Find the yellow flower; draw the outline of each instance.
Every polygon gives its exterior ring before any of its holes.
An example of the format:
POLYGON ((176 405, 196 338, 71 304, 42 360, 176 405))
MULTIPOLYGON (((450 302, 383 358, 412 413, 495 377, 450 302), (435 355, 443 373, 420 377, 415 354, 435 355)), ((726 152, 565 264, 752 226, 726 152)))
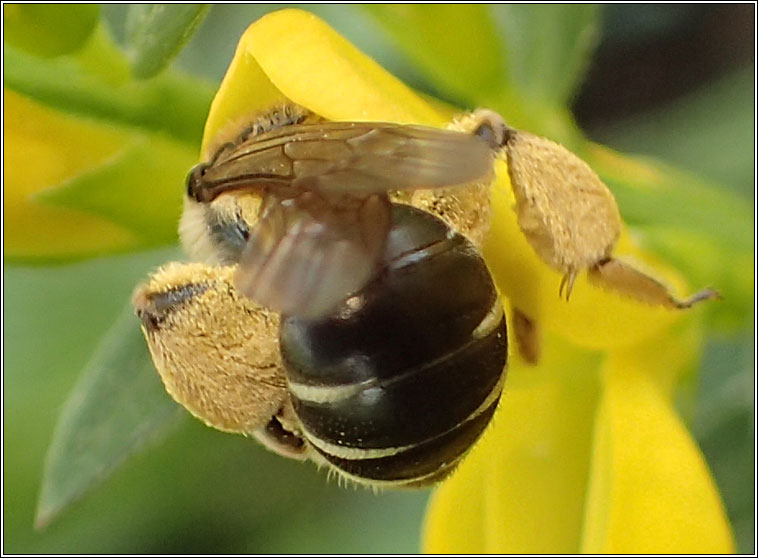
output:
POLYGON ((144 247, 174 241, 180 206, 175 190, 154 185, 174 184, 181 179, 194 159, 194 149, 188 145, 150 130, 142 130, 102 118, 98 119, 44 104, 10 89, 3 90, 5 108, 3 153, 5 162, 3 169, 4 233, 5 257, 17 261, 60 261, 136 250, 144 247))
POLYGON ((32 256, 53 258, 96 254, 112 250, 123 250, 137 245, 130 231, 103 218, 78 210, 46 204, 39 199, 49 190, 107 162, 123 150, 129 139, 128 135, 110 127, 67 115, 49 108, 5 88, 4 93, 5 114, 3 135, 4 139, 4 166, 3 170, 5 231, 4 248, 6 256, 13 258, 23 258, 32 256))
MULTIPOLYGON (((717 491, 702 456, 671 402, 676 381, 696 363, 701 339, 701 311, 681 312, 646 306, 589 285, 582 276, 576 281, 570 304, 558 297, 560 277, 538 258, 518 228, 505 162, 499 162, 493 193, 493 222, 482 251, 508 304, 536 318, 542 330, 543 352, 537 367, 522 362, 512 344, 507 386, 493 424, 456 473, 433 493, 424 528, 424 550, 439 553, 714 552, 733 552, 732 535, 717 491)), ((330 120, 374 120, 442 126, 450 118, 448 111, 426 101, 360 52, 315 16, 299 10, 283 10, 263 17, 246 30, 210 110, 203 141, 203 157, 208 158, 219 140, 248 116, 286 98, 330 120)), ((653 255, 639 250, 625 231, 615 253, 633 256, 684 293, 684 279, 653 255)))
POLYGON ((196 158, 196 139, 191 126, 209 92, 200 81, 169 73, 144 83, 131 80, 126 59, 111 40, 105 26, 97 23, 97 7, 61 11, 46 5, 31 9, 9 8, 15 40, 23 49, 7 45, 4 93, 3 154, 4 247, 6 259, 17 262, 58 262, 135 250, 176 242, 176 221, 181 211, 181 198, 171 185, 181 181, 196 158), (65 16, 60 35, 32 49, 33 39, 50 33, 55 21, 65 16), (166 119, 164 103, 174 103, 166 119), (35 56, 25 50, 32 50, 45 56, 35 56))

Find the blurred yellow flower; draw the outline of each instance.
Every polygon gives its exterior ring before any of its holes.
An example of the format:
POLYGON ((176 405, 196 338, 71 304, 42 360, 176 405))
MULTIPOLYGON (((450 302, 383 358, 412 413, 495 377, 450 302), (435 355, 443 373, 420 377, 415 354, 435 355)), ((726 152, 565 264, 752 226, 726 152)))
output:
MULTIPOLYGON (((482 251, 508 304, 535 318, 541 327, 544 348, 538 366, 525 364, 512 346, 508 382, 493 424, 452 478, 442 484, 432 496, 423 532, 424 551, 439 553, 733 553, 732 535, 720 499, 702 455, 672 405, 674 384, 698 362, 701 311, 673 311, 644 305, 589 285, 583 277, 578 278, 569 304, 558 297, 561 277, 538 258, 518 228, 505 162, 499 162, 493 193, 493 227, 482 251)), ((214 100, 206 124, 202 150, 204 160, 252 114, 287 98, 330 120, 374 120, 442 126, 451 115, 420 97, 310 13, 290 9, 271 13, 250 26, 241 39, 229 69, 214 100)), ((625 231, 615 253, 632 256, 683 292, 686 287, 682 278, 653 255, 639 250, 625 231)))
POLYGON ((128 230, 101 217, 73 209, 47 204, 41 198, 46 192, 107 163, 118 155, 132 143, 130 135, 112 127, 63 113, 42 105, 8 89, 4 89, 4 101, 5 113, 3 135, 4 231, 4 249, 7 257, 22 259, 30 256, 56 258, 89 255, 131 248, 137 245, 134 235, 128 230))

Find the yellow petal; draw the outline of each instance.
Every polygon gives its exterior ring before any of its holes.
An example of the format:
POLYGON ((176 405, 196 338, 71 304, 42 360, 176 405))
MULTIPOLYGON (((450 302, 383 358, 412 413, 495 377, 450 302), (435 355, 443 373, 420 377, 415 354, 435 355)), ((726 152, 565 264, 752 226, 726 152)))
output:
POLYGON ((700 360, 703 346, 703 327, 702 312, 698 309, 686 314, 683 319, 668 330, 654 337, 649 338, 638 344, 618 349, 613 352, 612 362, 634 362, 636 368, 642 371, 656 384, 664 398, 671 401, 675 388, 680 387, 680 380, 688 374, 692 374, 696 365, 700 360))
MULTIPOLYGON (((211 107, 203 141, 203 158, 207 159, 220 144, 232 138, 255 113, 285 99, 295 102, 330 120, 376 120, 417 123, 440 126, 449 121, 449 111, 423 99, 353 46, 313 14, 297 9, 286 9, 268 14, 251 25, 242 36, 233 60, 211 107)), ((539 260, 519 229, 512 206, 513 198, 504 163, 500 163, 500 180, 494 189, 493 230, 484 249, 485 257, 495 273, 499 287, 516 306, 543 325, 577 343, 592 348, 612 347, 632 344, 665 328, 678 318, 676 312, 650 307, 588 285, 584 276, 578 279, 569 304, 557 295, 561 277, 539 260)), ((620 242, 618 253, 629 253, 650 264, 625 236, 620 242)), ((680 278, 664 267, 664 277, 679 286, 680 278)))
POLYGON ((628 354, 610 356, 605 368, 603 397, 598 409, 582 546, 582 551, 589 553, 734 553, 733 539, 723 506, 704 458, 674 410, 644 367, 646 362, 628 354))
POLYGON ((538 367, 531 367, 517 361, 510 363, 509 376, 500 406, 488 431, 453 476, 439 487, 431 499, 424 528, 424 551, 432 553, 574 553, 579 549, 594 411, 597 395, 596 372, 599 362, 597 355, 573 348, 552 337, 545 345, 542 361, 538 367))
POLYGON ((4 166, 3 170, 4 194, 4 247, 6 256, 12 258, 64 258, 125 249, 135 244, 136 240, 130 232, 104 219, 79 211, 66 208, 48 207, 33 199, 34 194, 44 189, 56 186, 106 161, 130 142, 129 136, 110 127, 59 113, 8 90, 4 90, 4 166))
POLYGON ((284 96, 269 80, 255 59, 248 51, 246 37, 253 31, 255 23, 247 29, 238 45, 233 59, 212 102, 205 126, 201 147, 202 159, 208 161, 218 144, 232 139, 256 113, 285 100, 284 96))
POLYGON ((423 532, 423 552, 433 554, 478 554, 486 552, 487 545, 485 538, 486 508, 485 495, 488 489, 487 484, 491 446, 496 446, 497 435, 493 434, 495 428, 491 427, 484 437, 465 459, 452 478, 444 482, 431 496, 425 517, 423 532))
MULTIPOLYGON (((682 317, 680 312, 646 305, 589 284, 584 273, 577 278, 571 297, 568 303, 559 296, 561 274, 548 267, 537 255, 521 232, 514 209, 515 199, 508 178, 506 163, 499 160, 496 171, 498 178, 492 193, 493 210, 491 231, 483 246, 483 252, 501 291, 513 304, 544 327, 577 344, 590 348, 607 348, 634 344, 663 330, 682 317)), ((639 250, 624 231, 614 255, 630 255, 653 270, 681 290, 684 281, 671 269, 639 250)))
POLYGON ((285 9, 268 14, 249 26, 240 40, 233 60, 212 105, 206 125, 202 152, 207 159, 219 133, 225 136, 225 130, 241 127, 240 122, 278 101, 286 99, 301 105, 329 120, 385 121, 443 126, 447 121, 447 116, 435 108, 351 44, 315 15, 298 9, 285 9))
POLYGON ((427 103, 401 82, 356 48, 320 19, 308 12, 291 9, 270 13, 254 25, 254 32, 246 35, 249 50, 275 85, 290 99, 331 120, 350 118, 364 120, 379 119, 393 121, 443 125, 444 121, 427 103))

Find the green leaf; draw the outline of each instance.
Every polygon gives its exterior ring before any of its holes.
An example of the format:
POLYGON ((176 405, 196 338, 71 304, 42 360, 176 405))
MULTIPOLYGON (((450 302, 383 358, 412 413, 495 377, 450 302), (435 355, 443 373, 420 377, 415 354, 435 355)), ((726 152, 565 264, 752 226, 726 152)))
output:
POLYGON ((138 239, 140 248, 176 242, 176 228, 180 216, 185 177, 189 169, 196 161, 197 157, 194 150, 183 144, 163 138, 156 134, 141 134, 134 137, 133 143, 100 166, 91 169, 56 187, 46 189, 33 196, 33 200, 52 206, 73 208, 102 217, 130 231, 138 239))
POLYGON ((107 51, 112 45, 102 45, 103 40, 94 42, 88 47, 91 51, 77 58, 63 57, 52 59, 41 59, 7 46, 4 53, 4 86, 48 106, 64 112, 106 121, 122 126, 126 125, 165 133, 180 140, 199 146, 205 119, 214 93, 213 87, 201 80, 175 71, 166 72, 152 80, 141 82, 127 81, 124 75, 117 72, 103 75, 92 70, 92 66, 109 68, 123 62, 111 56, 94 61, 86 56, 96 57, 99 52, 107 51))
POLYGON ((589 148, 585 155, 587 161, 608 185, 614 193, 624 220, 633 227, 640 242, 684 273, 694 289, 710 286, 720 291, 724 300, 707 305, 711 325, 722 330, 732 330, 745 326, 752 315, 748 316, 748 309, 753 307, 754 283, 754 263, 753 222, 749 203, 730 191, 646 157, 620 156, 609 150, 588 144, 589 148))
POLYGON ((708 287, 717 288, 722 299, 704 306, 708 316, 709 327, 728 334, 750 327, 753 322, 753 318, 755 278, 753 253, 738 246, 720 243, 709 235, 662 226, 649 225, 634 228, 641 245, 656 254, 685 275, 693 289, 708 287))
POLYGON ((120 126, 55 111, 6 89, 4 93, 5 122, 4 173, 4 246, 6 259, 35 263, 64 261, 137 249, 174 242, 186 173, 196 160, 196 148, 158 133, 120 126))
POLYGON ((130 306, 106 334, 65 405, 48 452, 36 516, 36 526, 41 527, 49 523, 56 515, 103 479, 127 457, 139 451, 147 443, 166 431, 180 414, 180 409, 165 392, 153 365, 137 319, 130 306))
POLYGON ((755 148, 754 139, 754 118, 755 114, 754 93, 755 75, 752 67, 730 73, 717 81, 709 83, 690 94, 655 110, 633 116, 622 121, 609 124, 593 131, 594 139, 622 151, 640 153, 654 156, 695 174, 727 186, 750 198, 754 195, 755 178, 754 173, 755 148))
POLYGON ((739 251, 752 253, 753 248, 751 204, 726 190, 666 164, 647 157, 625 155, 621 157, 606 149, 588 144, 590 148, 584 155, 586 161, 605 181, 614 193, 624 220, 633 225, 650 225, 665 226, 708 236, 720 245, 730 246, 739 251))
POLYGON ((754 223, 751 213, 754 203, 753 81, 752 71, 742 70, 731 74, 655 111, 635 116, 599 130, 596 135, 618 149, 637 151, 674 162, 689 172, 684 172, 646 157, 618 157, 605 148, 591 149, 587 160, 607 181, 616 196, 625 219, 636 228, 641 243, 665 259, 687 276, 693 288, 711 286, 718 289, 724 299, 705 306, 710 326, 722 331, 732 332, 751 323, 754 304, 754 223))
POLYGON ((162 71, 173 59, 193 34, 208 12, 210 4, 138 4, 130 6, 127 18, 127 43, 131 54, 133 75, 140 79, 150 78, 162 71))
POLYGON ((431 82, 454 101, 471 107, 486 106, 500 112, 513 126, 546 136, 572 147, 578 144, 580 136, 566 108, 586 69, 597 38, 598 8, 589 5, 569 6, 499 5, 495 6, 461 5, 370 5, 364 7, 383 27, 431 82))
POLYGON ((594 5, 534 5, 530 4, 502 5, 492 6, 494 18, 502 38, 502 47, 507 60, 512 85, 522 98, 528 101, 529 106, 563 107, 568 104, 583 76, 598 38, 598 7, 594 5))
POLYGON ((197 160, 197 152, 213 90, 207 83, 171 70, 149 81, 137 82, 131 80, 126 62, 101 28, 77 55, 44 60, 8 46, 4 52, 6 123, 4 134, 12 138, 3 155, 12 163, 3 169, 6 206, 5 253, 16 261, 35 262, 61 261, 138 249, 174 241, 186 173, 197 160), (30 224, 35 222, 34 235, 30 231, 30 224))
POLYGON ((10 44, 38 56, 50 57, 69 53, 78 50, 86 41, 97 25, 100 9, 97 4, 3 4, 3 22, 4 40, 10 44))
POLYGON ((702 365, 698 389, 699 404, 692 429, 708 462, 718 486, 735 533, 738 554, 755 555, 755 427, 754 402, 755 368, 755 334, 752 325, 752 307, 750 326, 741 336, 728 339, 711 340, 702 365))
POLYGON ((362 6, 386 31, 434 85, 442 92, 474 108, 476 104, 507 95, 508 86, 507 71, 490 11, 490 7, 481 5, 421 5, 405 4, 401 5, 371 4, 362 6))

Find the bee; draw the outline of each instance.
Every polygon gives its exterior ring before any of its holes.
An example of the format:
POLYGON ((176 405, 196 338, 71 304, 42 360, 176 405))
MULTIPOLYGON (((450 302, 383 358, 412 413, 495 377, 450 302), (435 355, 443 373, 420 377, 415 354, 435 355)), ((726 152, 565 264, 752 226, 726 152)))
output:
MULTIPOLYGON (((484 109, 455 118, 450 130, 377 122, 326 122, 299 106, 287 104, 265 113, 189 173, 180 235, 189 255, 203 263, 172 263, 159 270, 136 290, 133 301, 155 364, 169 394, 198 418, 220 430, 251 435, 282 456, 315 461, 346 479, 375 487, 427 486, 448 476, 488 426, 502 394, 508 359, 508 332, 499 294, 478 248, 489 227, 489 195, 495 157, 506 157, 514 189, 519 225, 539 257, 565 275, 560 291, 569 297, 576 274, 586 270, 602 285, 655 304, 684 308, 713 295, 709 289, 680 302, 661 284, 611 256, 620 228, 620 217, 611 193, 589 167, 556 143, 509 128, 498 114, 484 109)), ((538 356, 532 320, 515 309, 516 337, 528 361, 538 356)))

